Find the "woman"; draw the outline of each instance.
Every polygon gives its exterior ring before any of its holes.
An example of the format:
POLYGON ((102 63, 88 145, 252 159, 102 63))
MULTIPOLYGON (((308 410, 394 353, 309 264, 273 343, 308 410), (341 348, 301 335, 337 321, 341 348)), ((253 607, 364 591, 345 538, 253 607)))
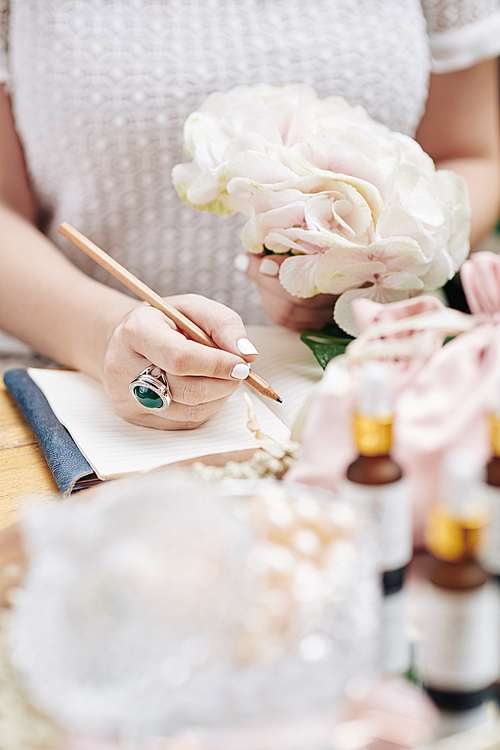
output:
MULTIPOLYGON (((500 13, 496 0, 321 0, 306 4, 298 0, 162 0, 1 0, 4 49, 0 103, 0 326, 44 354, 103 381, 117 412, 126 420, 162 429, 194 428, 212 415, 245 377, 257 353, 247 338, 240 316, 220 303, 234 307, 248 323, 262 321, 257 295, 245 276, 233 269, 232 259, 239 244, 239 222, 197 213, 180 202, 170 183, 170 168, 181 159, 182 123, 211 90, 225 90, 236 84, 302 82, 312 84, 320 96, 341 95, 393 129, 415 136, 439 166, 459 171, 469 182, 472 205, 472 244, 489 230, 498 216, 499 178, 497 54, 500 50, 500 13), (64 220, 74 225, 161 294, 211 335, 223 351, 211 350, 186 339, 165 316, 127 296, 110 277, 57 234, 57 225, 64 220), (174 400, 166 412, 156 412, 137 403, 129 393, 129 383, 152 362, 166 371, 174 400)), ((289 297, 278 284, 276 262, 252 257, 242 265, 259 288, 263 308, 274 321, 295 328, 320 326, 331 316, 332 300, 324 295, 307 301, 289 297)))

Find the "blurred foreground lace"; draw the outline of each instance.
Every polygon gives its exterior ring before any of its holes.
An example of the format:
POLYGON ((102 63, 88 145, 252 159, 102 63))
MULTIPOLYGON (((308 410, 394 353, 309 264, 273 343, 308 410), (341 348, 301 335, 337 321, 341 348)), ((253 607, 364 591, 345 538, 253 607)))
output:
MULTIPOLYGON (((32 703, 66 730, 130 742, 191 730, 217 731, 256 719, 293 719, 326 709, 341 698, 349 680, 376 675, 379 603, 375 542, 368 516, 327 492, 283 482, 257 481, 216 485, 161 473, 104 484, 87 500, 54 505, 34 512, 22 523, 30 567, 22 589, 17 591, 11 625, 12 661, 32 703)), ((15 750, 8 742, 8 722, 4 718, 2 750, 15 750)))

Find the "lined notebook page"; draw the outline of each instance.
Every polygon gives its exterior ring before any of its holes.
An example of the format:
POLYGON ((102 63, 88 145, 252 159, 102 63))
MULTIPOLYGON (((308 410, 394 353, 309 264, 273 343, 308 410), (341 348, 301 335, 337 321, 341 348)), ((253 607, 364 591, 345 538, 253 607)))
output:
POLYGON ((283 404, 279 404, 268 399, 264 398, 266 406, 291 430, 300 411, 308 396, 321 378, 323 371, 311 351, 300 339, 300 334, 286 329, 267 326, 249 326, 245 327, 249 338, 259 351, 259 358, 252 366, 253 370, 267 381, 283 399, 283 404))
MULTIPOLYGON (((243 398, 241 388, 236 391, 220 411, 205 424, 195 430, 163 431, 129 424, 115 414, 102 385, 79 372, 30 368, 27 372, 44 393, 58 419, 68 430, 81 451, 92 466, 100 479, 109 479, 131 473, 146 471, 180 461, 212 454, 249 449, 258 447, 252 435, 247 428, 247 408, 243 398)), ((251 396, 261 428, 265 432, 276 439, 289 439, 290 431, 264 404, 251 388, 251 396)))

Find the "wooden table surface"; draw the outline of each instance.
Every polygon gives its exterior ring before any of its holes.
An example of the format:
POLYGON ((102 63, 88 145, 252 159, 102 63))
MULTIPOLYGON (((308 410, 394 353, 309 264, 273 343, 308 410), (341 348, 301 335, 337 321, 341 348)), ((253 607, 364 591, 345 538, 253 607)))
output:
POLYGON ((24 501, 29 496, 35 495, 45 497, 59 492, 43 455, 30 429, 26 424, 10 397, 0 377, 0 530, 6 528, 17 520, 24 501))

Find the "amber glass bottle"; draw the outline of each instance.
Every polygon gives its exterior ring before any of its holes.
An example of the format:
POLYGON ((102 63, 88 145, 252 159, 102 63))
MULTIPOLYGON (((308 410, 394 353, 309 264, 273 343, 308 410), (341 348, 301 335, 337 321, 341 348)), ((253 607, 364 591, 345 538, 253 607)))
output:
POLYGON ((380 570, 384 577, 384 587, 392 590, 398 583, 403 581, 404 571, 412 556, 411 510, 406 486, 402 479, 402 470, 391 454, 394 416, 391 409, 386 366, 379 362, 367 362, 361 370, 361 392, 357 410, 353 416, 354 441, 359 455, 348 468, 346 490, 348 494, 365 498, 372 506, 378 520, 381 552, 380 570))
POLYGON ((486 467, 487 499, 491 517, 487 532, 481 559, 484 568, 500 582, 500 413, 496 412, 489 415, 490 440, 492 456, 486 467))
POLYGON ((488 485, 495 487, 500 487, 500 413, 496 412, 489 415, 490 440, 492 452, 492 457, 490 461, 487 465, 487 476, 486 480, 488 485))
POLYGON ((403 588, 404 572, 412 556, 412 538, 410 505, 406 486, 402 478, 401 468, 391 456, 393 416, 390 406, 387 369, 381 362, 368 362, 361 369, 361 390, 357 410, 353 416, 354 441, 359 455, 348 468, 344 491, 347 497, 364 502, 374 515, 379 543, 379 567, 383 594, 381 634, 381 664, 383 672, 387 674, 403 673, 408 669, 410 656, 409 646, 405 633, 405 596, 403 588))
POLYGON ((480 709, 493 694, 493 685, 500 674, 500 601, 498 589, 483 568, 478 558, 484 532, 489 517, 484 502, 480 502, 480 473, 468 456, 461 454, 448 457, 443 501, 430 512, 426 533, 426 544, 430 554, 427 575, 427 583, 423 605, 425 644, 422 679, 426 689, 446 718, 450 731, 458 731, 485 719, 480 709))

